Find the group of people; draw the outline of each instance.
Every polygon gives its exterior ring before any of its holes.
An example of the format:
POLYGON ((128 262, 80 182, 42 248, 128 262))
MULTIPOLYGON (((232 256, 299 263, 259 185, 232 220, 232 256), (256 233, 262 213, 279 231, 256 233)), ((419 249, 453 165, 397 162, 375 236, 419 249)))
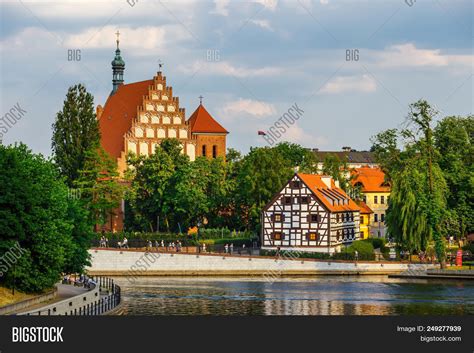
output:
POLYGON ((164 241, 164 240, 159 241, 155 239, 154 244, 151 240, 147 240, 147 249, 150 250, 154 247, 158 249, 161 248, 168 250, 174 250, 178 252, 182 251, 182 246, 183 248, 182 242, 179 240, 170 242, 166 245, 164 241))
POLYGON ((81 274, 78 280, 77 277, 72 278, 69 274, 67 274, 63 276, 62 284, 72 284, 75 286, 82 286, 89 289, 97 284, 92 278, 87 276, 88 275, 81 274))

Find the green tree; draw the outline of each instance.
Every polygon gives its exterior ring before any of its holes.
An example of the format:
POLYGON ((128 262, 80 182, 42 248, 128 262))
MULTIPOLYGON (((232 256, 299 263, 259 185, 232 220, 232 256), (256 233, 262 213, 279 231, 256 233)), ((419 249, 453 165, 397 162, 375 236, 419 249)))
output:
POLYGON ((445 223, 447 233, 458 237, 474 232, 474 197, 474 116, 462 117, 449 116, 439 121, 434 130, 434 136, 435 146, 438 152, 438 163, 442 171, 447 183, 449 191, 447 198, 447 204, 450 211, 449 216, 445 223))
POLYGON ((298 167, 298 170, 303 173, 313 173, 317 172, 317 161, 313 152, 297 144, 292 143, 288 142, 282 142, 273 147, 289 164, 293 168, 298 167))
POLYGON ((72 188, 81 171, 84 167, 86 152, 92 147, 98 147, 100 140, 100 134, 96 117, 94 110, 93 97, 82 84, 78 84, 69 88, 64 102, 63 109, 57 113, 53 126, 52 149, 54 154, 54 158, 60 170, 62 175, 66 177, 67 184, 72 188))
POLYGON ((91 221, 91 225, 103 225, 112 220, 114 215, 114 210, 118 208, 123 197, 124 191, 124 187, 120 182, 116 163, 102 147, 92 147, 90 150, 86 151, 84 165, 83 169, 79 171, 78 179, 73 183, 77 188, 86 208, 90 211, 91 221))
POLYGON ((11 286, 15 276, 17 288, 27 292, 39 292, 47 288, 51 288, 58 280, 62 272, 72 268, 80 272, 86 263, 88 255, 84 253, 89 245, 86 240, 89 232, 83 227, 87 216, 68 200, 68 190, 56 167, 51 161, 45 160, 43 156, 33 154, 24 144, 16 146, 0 146, 0 257, 17 241, 25 252, 19 259, 14 272, 10 269, 0 280, 3 285, 11 286), (82 254, 80 258, 74 259, 74 265, 71 260, 72 256, 80 250, 82 254))
POLYGON ((161 146, 157 146, 154 153, 148 157, 129 155, 128 160, 128 165, 132 167, 125 175, 132 185, 126 194, 126 198, 134 215, 132 223, 140 225, 141 230, 156 231, 159 219, 169 230, 169 223, 174 203, 169 197, 173 190, 175 181, 172 179, 175 171, 175 166, 172 158, 161 146))
POLYGON ((249 230, 257 230, 260 223, 260 214, 263 208, 270 200, 287 182, 294 172, 288 162, 276 149, 266 147, 264 148, 251 148, 249 154, 244 157, 237 179, 237 201, 241 223, 249 230))
POLYGON ((446 183, 441 169, 438 163, 439 154, 435 147, 435 143, 432 125, 433 119, 437 113, 426 101, 420 100, 410 105, 406 128, 402 130, 388 130, 373 137, 374 145, 372 149, 390 179, 392 187, 386 221, 389 233, 395 237, 400 244, 412 251, 426 249, 430 240, 434 240, 436 253, 443 268, 445 255, 443 230, 447 215, 446 210, 446 183), (404 144, 403 149, 398 148, 398 140, 402 140, 404 144))

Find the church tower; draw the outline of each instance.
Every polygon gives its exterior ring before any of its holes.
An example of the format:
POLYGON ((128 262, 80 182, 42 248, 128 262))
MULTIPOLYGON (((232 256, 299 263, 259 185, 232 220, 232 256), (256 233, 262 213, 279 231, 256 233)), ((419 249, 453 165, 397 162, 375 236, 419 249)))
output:
POLYGON ((115 52, 115 57, 113 61, 111 62, 113 74, 113 78, 112 82, 113 84, 113 88, 110 95, 116 94, 115 93, 120 85, 122 85, 124 81, 123 76, 125 67, 125 63, 121 56, 121 53, 119 47, 119 36, 120 34, 118 30, 116 34, 117 35, 116 44, 117 44, 117 48, 115 52))

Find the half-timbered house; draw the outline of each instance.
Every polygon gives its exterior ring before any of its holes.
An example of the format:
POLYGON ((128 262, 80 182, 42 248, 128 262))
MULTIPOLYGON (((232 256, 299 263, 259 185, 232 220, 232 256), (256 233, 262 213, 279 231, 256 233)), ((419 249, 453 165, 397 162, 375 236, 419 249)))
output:
POLYGON ((272 199, 262 211, 262 249, 273 250, 277 249, 332 253, 340 251, 343 246, 349 245, 355 240, 359 239, 359 225, 360 209, 357 205, 334 181, 330 176, 296 173, 289 181, 272 199))

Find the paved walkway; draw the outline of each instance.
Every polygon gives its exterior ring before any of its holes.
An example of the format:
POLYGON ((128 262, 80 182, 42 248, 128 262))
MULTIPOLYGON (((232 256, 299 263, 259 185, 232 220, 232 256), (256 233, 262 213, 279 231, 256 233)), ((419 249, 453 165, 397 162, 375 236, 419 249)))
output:
POLYGON ((88 289, 82 287, 78 287, 73 285, 63 284, 56 284, 57 289, 57 296, 53 299, 49 301, 40 303, 23 309, 10 314, 16 314, 26 312, 37 309, 75 296, 79 295, 88 291, 88 289))

